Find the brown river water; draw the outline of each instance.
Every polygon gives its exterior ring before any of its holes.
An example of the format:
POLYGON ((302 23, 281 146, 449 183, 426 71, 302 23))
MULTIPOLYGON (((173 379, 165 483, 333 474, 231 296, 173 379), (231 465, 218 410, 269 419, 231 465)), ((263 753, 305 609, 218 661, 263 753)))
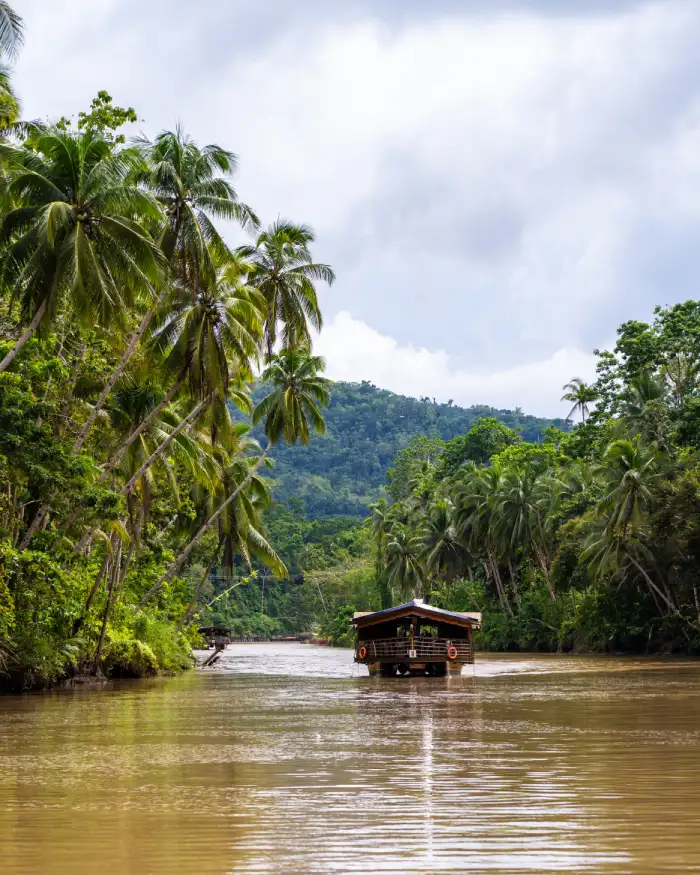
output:
POLYGON ((181 875, 223 875, 227 873, 461 873, 671 873, 700 872, 700 663, 620 658, 478 655, 476 667, 453 679, 369 679, 353 666, 351 652, 295 644, 230 646, 220 669, 175 678, 32 696, 0 698, 0 874, 5 875, 181 875))

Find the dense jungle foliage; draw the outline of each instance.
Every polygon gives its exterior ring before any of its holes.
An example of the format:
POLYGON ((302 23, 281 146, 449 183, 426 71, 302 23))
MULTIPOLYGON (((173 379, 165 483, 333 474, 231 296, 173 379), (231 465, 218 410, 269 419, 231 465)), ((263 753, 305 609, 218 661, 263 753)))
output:
POLYGON ((302 500, 298 506, 308 518, 345 516, 366 517, 370 512, 370 506, 381 498, 387 498, 386 477, 395 455, 417 437, 425 436, 447 441, 466 434, 482 417, 493 417, 519 432, 523 440, 537 442, 549 425, 566 428, 564 420, 552 420, 526 415, 520 410, 498 410, 482 405, 464 409, 451 402, 441 404, 427 397, 416 399, 398 395, 365 382, 359 384, 339 382, 332 385, 329 405, 325 412, 326 432, 308 447, 284 445, 276 453, 273 475, 275 500, 286 503, 292 500, 302 500))
MULTIPOLYGON (((130 141, 122 128, 136 116, 102 91, 78 118, 43 124, 20 123, 20 103, 4 67, 0 83, 0 688, 21 689, 76 675, 141 675, 187 667, 199 622, 221 621, 241 635, 310 632, 347 643, 349 615, 419 595, 443 607, 484 612, 481 646, 496 649, 567 649, 696 652, 700 649, 700 535, 700 304, 693 301, 656 311, 653 323, 623 323, 614 351, 598 353, 598 379, 590 386, 575 378, 564 389, 576 427, 490 408, 462 408, 396 396, 365 383, 331 385, 321 375, 323 362, 311 353, 310 330, 322 326, 315 287, 335 280, 331 267, 313 260, 310 228, 281 220, 265 228, 231 186, 236 156, 217 145, 198 146, 180 129, 130 141), (221 235, 220 222, 236 223, 250 241, 232 249, 221 235)), ((21 46, 21 20, 0 0, 0 52, 7 58, 21 46)))
MULTIPOLYGON (((0 571, 0 687, 22 689, 74 675, 139 675, 187 667, 195 634, 192 621, 207 614, 200 593, 212 569, 231 582, 254 562, 283 581, 288 573, 267 537, 263 514, 271 504, 270 481, 261 475, 280 444, 308 443, 313 432, 323 433, 328 384, 319 374, 324 362, 311 354, 309 332, 322 326, 315 285, 335 279, 330 267, 312 260, 313 231, 281 219, 265 229, 231 186, 236 156, 217 145, 198 146, 180 129, 130 141, 121 129, 136 118, 134 109, 115 106, 105 91, 76 119, 43 124, 18 122, 20 107, 5 66, 0 79, 0 571), (231 249, 216 222, 237 223, 251 241, 231 249), (263 388, 255 404, 250 393, 254 373, 263 388), (230 419, 231 404, 247 416, 244 424, 230 419), (249 432, 259 424, 264 450, 249 432)), ((9 58, 21 47, 22 22, 5 1, 0 0, 0 52, 9 58)))
POLYGON ((323 597, 322 613, 316 617, 327 634, 348 641, 346 619, 355 610, 377 609, 418 595, 446 609, 483 611, 485 620, 479 643, 489 649, 629 651, 698 653, 700 640, 700 302, 691 301, 656 311, 652 325, 634 321, 621 325, 615 350, 598 352, 597 380, 589 386, 577 378, 563 388, 578 423, 569 433, 550 426, 539 443, 526 443, 518 432, 490 417, 479 422, 468 434, 446 443, 434 438, 417 438, 396 456, 386 483, 393 501, 377 501, 366 527, 339 529, 331 549, 320 551, 309 536, 304 549, 311 563, 304 585, 310 594, 315 586, 323 597))
POLYGON ((434 436, 417 437, 395 455, 385 483, 389 499, 377 501, 365 523, 348 518, 305 519, 301 500, 273 508, 267 519, 274 543, 297 575, 279 591, 254 582, 238 609, 239 619, 264 613, 279 632, 314 629, 342 644, 350 641, 347 621, 354 610, 377 609, 418 595, 446 609, 482 611, 486 617, 479 644, 489 649, 698 653, 700 642, 700 302, 691 301, 657 311, 651 324, 631 321, 620 326, 615 350, 598 352, 597 380, 590 386, 575 378, 563 390, 577 424, 568 432, 550 425, 537 443, 524 441, 523 434, 492 417, 483 418, 465 434, 446 442, 434 436))

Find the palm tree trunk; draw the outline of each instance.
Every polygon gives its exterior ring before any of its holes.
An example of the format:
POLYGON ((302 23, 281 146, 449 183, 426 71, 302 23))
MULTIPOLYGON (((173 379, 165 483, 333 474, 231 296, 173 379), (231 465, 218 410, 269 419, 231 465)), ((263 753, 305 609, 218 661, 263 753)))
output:
POLYGON ((145 508, 141 504, 138 515, 131 534, 131 540, 125 561, 120 573, 119 581, 120 587, 124 583, 134 554, 140 537, 141 530, 145 516, 145 508))
POLYGON ((144 419, 119 448, 107 463, 103 472, 98 481, 99 484, 104 481, 119 462, 124 454, 140 435, 144 433, 156 417, 168 406, 183 384, 187 375, 184 369, 174 384, 162 400, 144 419))
POLYGON ((141 466, 125 486, 122 491, 124 495, 128 495, 133 489, 138 481, 153 463, 167 448, 170 444, 189 424, 194 422, 199 415, 210 400, 213 393, 201 401, 161 443, 146 461, 141 466))
POLYGON ((647 584, 652 592, 656 592, 659 597, 665 602, 670 612, 692 628, 697 631, 699 625, 694 623, 684 616, 680 612, 653 581, 644 568, 638 563, 634 557, 630 555, 630 560, 637 570, 641 573, 647 584))
POLYGON ((513 613, 512 609, 508 601, 495 557, 489 549, 487 552, 491 569, 492 578, 493 578, 501 604, 505 612, 512 617, 513 613))
POLYGON ((34 535, 38 531, 45 519, 49 510, 48 505, 44 504, 39 507, 18 548, 18 551, 21 553, 25 551, 34 535))
POLYGON ((174 576, 204 535, 211 529, 226 508, 237 496, 252 478, 266 458, 272 446, 269 440, 265 451, 259 458, 253 468, 240 484, 207 520, 157 583, 146 593, 137 606, 137 610, 141 609, 163 585, 170 581, 174 576))
POLYGON ((108 588, 107 596, 98 643, 94 657, 94 673, 97 675, 101 670, 100 665, 102 652, 108 620, 113 601, 115 586, 119 575, 121 560, 121 552, 122 546, 120 541, 117 557, 113 564, 109 587, 108 588))
POLYGON ((105 555, 103 562, 88 596, 82 615, 76 619, 73 626, 72 635, 76 635, 86 620, 90 609, 96 596, 103 578, 107 571, 111 556, 111 550, 107 549, 105 555))
POLYGON ((5 357, 0 363, 0 373, 6 371, 23 347, 34 335, 47 309, 49 299, 45 299, 36 312, 28 327, 5 357))
POLYGON ((130 339, 117 366, 106 383, 74 445, 74 452, 78 451, 82 446, 114 386, 124 370, 130 358, 148 326, 155 310, 155 305, 148 308, 140 324, 130 339))
POLYGON ((553 602, 557 601, 555 593, 552 586, 548 567, 545 556, 539 546, 534 541, 533 543, 536 555, 541 568, 550 597, 553 602))
POLYGON ((508 559, 508 565, 511 587, 513 591, 516 604, 519 609, 520 605, 520 596, 518 587, 514 572, 513 566, 510 557, 508 559))
POLYGON ((84 342, 75 358, 69 379, 69 388, 67 392, 57 420, 54 426, 54 435, 59 436, 62 432, 68 417, 68 413, 76 385, 87 347, 84 342))
POLYGON ((221 544, 220 540, 203 575, 196 587, 193 596, 176 629, 179 633, 195 609, 200 592, 202 587, 208 578, 219 556, 221 544))

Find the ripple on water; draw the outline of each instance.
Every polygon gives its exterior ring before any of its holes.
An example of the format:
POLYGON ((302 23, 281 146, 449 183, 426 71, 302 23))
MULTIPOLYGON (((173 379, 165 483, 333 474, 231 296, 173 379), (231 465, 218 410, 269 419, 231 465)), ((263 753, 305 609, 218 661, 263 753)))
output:
POLYGON ((547 872, 636 873, 700 871, 700 666, 692 662, 575 657, 482 656, 461 678, 386 680, 359 676, 350 651, 286 644, 232 646, 217 670, 154 683, 116 685, 112 690, 0 699, 0 870, 15 875, 85 875, 98 863, 112 874, 348 872, 547 872))

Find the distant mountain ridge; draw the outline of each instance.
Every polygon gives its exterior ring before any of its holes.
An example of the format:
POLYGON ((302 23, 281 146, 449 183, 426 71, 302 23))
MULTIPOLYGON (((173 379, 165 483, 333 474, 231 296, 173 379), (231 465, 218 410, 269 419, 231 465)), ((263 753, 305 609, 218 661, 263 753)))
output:
MULTIPOLYGON (((365 517, 370 504, 382 497, 387 472, 396 453, 417 436, 439 437, 446 441, 467 433, 476 422, 485 417, 494 417, 510 427, 519 429, 524 440, 536 442, 547 426, 565 427, 565 421, 524 415, 520 411, 500 410, 486 406, 459 407, 451 403, 439 404, 428 398, 415 399, 381 389, 368 382, 356 383, 338 382, 333 384, 330 403, 324 412, 327 430, 324 436, 314 436, 308 447, 277 445, 271 454, 274 459, 275 500, 285 503, 302 501, 308 518, 339 516, 365 517)), ((257 388, 255 395, 257 401, 264 393, 257 388)), ((260 431, 256 429, 255 436, 262 438, 260 431)))

